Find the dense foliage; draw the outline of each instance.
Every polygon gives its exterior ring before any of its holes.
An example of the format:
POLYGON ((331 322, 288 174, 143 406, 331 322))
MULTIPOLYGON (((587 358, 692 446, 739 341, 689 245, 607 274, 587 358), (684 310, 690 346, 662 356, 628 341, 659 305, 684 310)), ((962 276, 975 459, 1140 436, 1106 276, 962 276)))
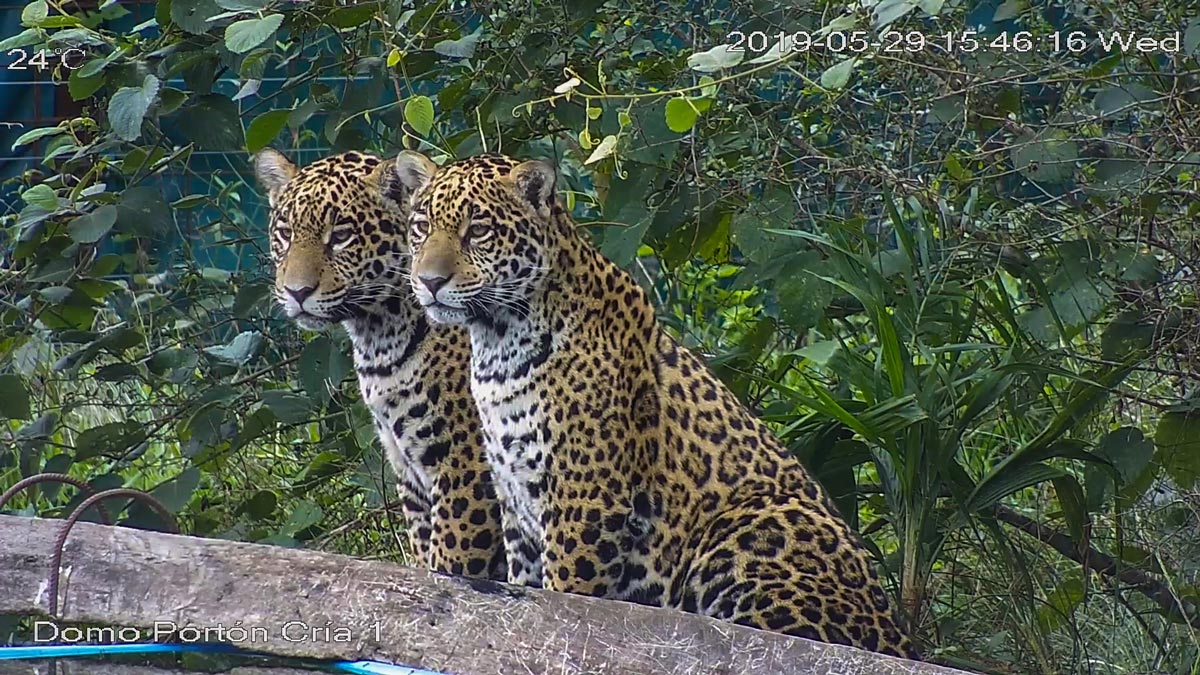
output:
MULTIPOLYGON (((1194 672, 1200 656, 1195 632, 1200 449, 1197 197, 1200 5, 1104 1, 937 0, 493 3, 377 1, 158 0, 152 17, 131 17, 115 2, 91 10, 34 0, 0 50, 26 50, 83 108, 57 126, 24 130, 11 144, 44 159, 9 185, 19 193, 0 233, 0 489, 38 471, 67 471, 100 487, 127 485, 150 490, 175 510, 189 533, 402 559, 388 476, 354 385, 344 335, 304 333, 272 314, 262 198, 250 179, 245 154, 273 144, 305 161, 331 150, 419 148, 440 159, 489 151, 554 160, 564 178, 567 200, 607 254, 639 275, 652 290, 666 324, 767 420, 835 495, 879 557, 906 618, 937 659, 994 672, 1194 672)), ((8 508, 23 514, 59 515, 75 505, 71 488, 30 491, 8 508)), ((155 527, 154 516, 134 505, 122 520, 155 527)))

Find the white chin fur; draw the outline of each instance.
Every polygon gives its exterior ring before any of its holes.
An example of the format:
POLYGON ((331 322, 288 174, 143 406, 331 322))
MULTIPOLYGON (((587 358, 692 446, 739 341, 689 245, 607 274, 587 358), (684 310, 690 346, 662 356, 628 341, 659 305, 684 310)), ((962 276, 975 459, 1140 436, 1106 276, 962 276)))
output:
POLYGON ((469 317, 468 312, 463 309, 454 308, 443 305, 432 305, 424 308, 430 320, 442 324, 461 324, 465 323, 469 317))

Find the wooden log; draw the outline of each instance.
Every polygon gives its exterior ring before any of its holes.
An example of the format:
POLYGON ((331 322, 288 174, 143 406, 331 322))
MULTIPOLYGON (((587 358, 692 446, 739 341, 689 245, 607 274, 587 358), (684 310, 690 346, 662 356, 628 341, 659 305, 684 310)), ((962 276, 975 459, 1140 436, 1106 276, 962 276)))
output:
MULTIPOLYGON (((717 675, 946 675, 963 672, 743 627, 676 611, 440 575, 413 568, 317 552, 79 523, 72 531, 63 555, 59 622, 40 623, 44 639, 59 629, 58 642, 78 637, 61 630, 68 623, 105 627, 140 627, 149 639, 223 639, 239 646, 281 656, 344 660, 377 660, 461 675, 574 674, 717 675)), ((0 516, 0 613, 45 615, 48 607, 47 584, 51 551, 62 521, 0 516)))

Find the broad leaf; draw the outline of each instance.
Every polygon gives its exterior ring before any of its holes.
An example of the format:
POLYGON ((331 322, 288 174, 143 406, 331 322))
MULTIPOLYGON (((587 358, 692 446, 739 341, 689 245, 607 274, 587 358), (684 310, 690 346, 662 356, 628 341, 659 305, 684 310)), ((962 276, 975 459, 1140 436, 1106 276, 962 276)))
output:
POLYGON ((224 345, 214 346, 204 348, 204 352, 222 361, 240 366, 247 363, 258 354, 264 342, 264 336, 257 331, 247 331, 239 334, 230 342, 224 345))
POLYGON ((49 185, 43 184, 38 184, 24 191, 21 196, 24 201, 32 206, 38 207, 47 211, 54 211, 58 209, 59 204, 55 191, 49 185))
POLYGON ((110 231, 117 221, 118 213, 117 207, 113 205, 103 205, 90 212, 71 221, 68 226, 68 232, 72 239, 79 243, 95 243, 110 231))
POLYGON ((29 394, 21 377, 14 374, 0 374, 0 418, 15 419, 28 419, 32 417, 29 394))
POLYGON ((224 11, 214 0, 170 0, 170 18, 174 23, 187 32, 198 35, 206 33, 210 27, 210 20, 224 11))
POLYGON ((186 106, 179 111, 177 121, 180 128, 197 147, 203 150, 240 150, 244 143, 243 129, 237 104, 228 97, 217 94, 209 94, 195 98, 193 105, 186 106))
POLYGON ((269 390, 262 393, 262 401, 282 422, 292 424, 304 423, 311 418, 313 411, 312 402, 308 397, 290 392, 279 390, 269 390))
POLYGON ((180 513, 191 499, 200 482, 201 472, 195 467, 189 467, 174 478, 156 487, 150 494, 156 498, 172 513, 180 513))
POLYGON ((853 57, 841 61, 826 69, 820 76, 820 83, 822 87, 832 90, 840 90, 846 86, 853 71, 859 60, 853 57))
POLYGON ((289 516, 288 520, 284 526, 283 532, 289 536, 319 523, 324 516, 322 509, 312 501, 304 500, 298 504, 289 516))
POLYGON ((677 97, 669 100, 666 105, 666 120, 668 128, 677 133, 685 133, 691 130, 698 119, 699 113, 694 105, 685 97, 677 97))
POLYGON ((269 40, 282 24, 284 16, 280 14, 269 14, 261 18, 248 19, 235 22, 226 28, 224 36, 226 48, 234 53, 241 54, 245 53, 269 40))
POLYGON ((433 50, 437 53, 444 56, 455 58, 469 58, 473 57, 479 40, 481 36, 482 28, 475 32, 455 40, 444 40, 437 43, 433 46, 433 50))
POLYGON ((22 25, 27 26, 39 26, 46 20, 49 14, 49 8, 48 3, 44 0, 35 0, 24 7, 20 14, 20 20, 22 25))
POLYGON ((247 150, 252 153, 258 152, 272 143, 286 125, 292 110, 281 109, 267 112, 256 117, 247 128, 245 136, 245 142, 247 150))
POLYGON ((135 141, 141 134, 141 127, 146 113, 156 98, 161 82, 154 76, 147 73, 140 87, 123 87, 116 92, 109 101, 108 110, 109 122, 117 136, 126 141, 135 141))
POLYGON ((432 100, 428 96, 418 95, 409 98, 405 104, 403 113, 406 121, 421 136, 428 136, 433 127, 435 116, 434 108, 432 100))
POLYGON ((729 44, 721 44, 707 50, 690 55, 687 60, 688 67, 698 72, 709 73, 736 66, 743 60, 746 52, 731 50, 729 44))
POLYGON ((1174 412, 1163 415, 1158 424, 1155 435, 1154 442, 1158 449, 1159 461, 1165 466, 1168 473, 1178 486, 1184 489, 1190 489, 1200 477, 1200 412, 1174 412))

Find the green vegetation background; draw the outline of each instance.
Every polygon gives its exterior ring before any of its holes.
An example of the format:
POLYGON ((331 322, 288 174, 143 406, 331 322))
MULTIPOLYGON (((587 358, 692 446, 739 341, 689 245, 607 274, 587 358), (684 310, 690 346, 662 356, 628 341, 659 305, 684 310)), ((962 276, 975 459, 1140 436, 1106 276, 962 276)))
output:
MULTIPOLYGON (((20 194, 0 228, 0 489, 38 471, 66 471, 100 488, 133 485, 166 501, 190 533, 404 560, 402 528, 341 332, 305 333, 283 321, 271 304, 263 199, 249 178, 247 154, 271 143, 305 162, 330 150, 419 148, 441 158, 491 151, 551 159, 561 170, 566 199, 606 252, 652 288, 663 322, 766 419, 832 492, 876 554, 898 603, 932 656, 991 673, 1195 673, 1200 659, 1195 624, 1200 457, 1197 193, 1200 12, 1197 4, 996 0, 545 2, 162 0, 136 22, 114 1, 93 9, 36 0, 22 10, 20 33, 0 36, 0 51, 25 50, 83 106, 83 114, 10 140, 42 163, 7 185, 20 194), (1110 31, 1158 42, 1112 44, 1110 31), (83 49, 65 63, 52 50, 83 49)), ((44 486, 9 504, 12 513, 60 516, 79 502, 73 490, 44 486)), ((152 513, 114 503, 125 524, 158 527, 152 513)))

